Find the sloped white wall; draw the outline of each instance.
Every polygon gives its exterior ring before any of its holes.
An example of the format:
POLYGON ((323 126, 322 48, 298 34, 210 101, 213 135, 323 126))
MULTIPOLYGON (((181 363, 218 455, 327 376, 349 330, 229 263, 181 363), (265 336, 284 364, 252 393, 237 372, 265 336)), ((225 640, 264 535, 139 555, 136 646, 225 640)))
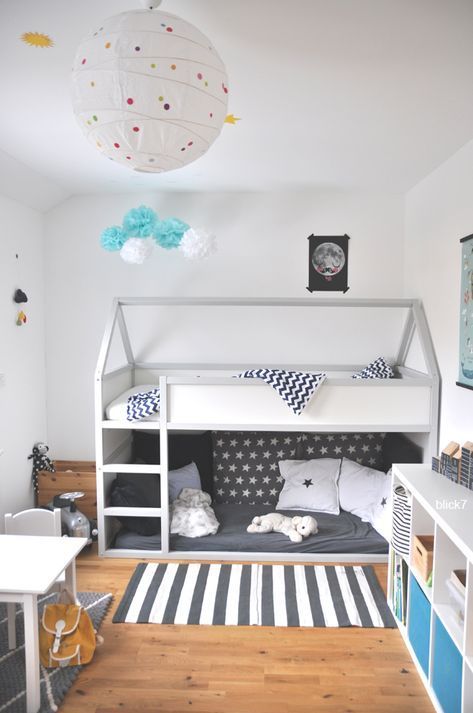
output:
POLYGON ((0 217, 2 228, 0 243, 0 372, 5 376, 0 386, 0 448, 3 452, 0 456, 0 531, 3 531, 3 516, 5 512, 16 511, 32 505, 33 497, 31 482, 31 462, 27 458, 35 442, 46 438, 45 346, 44 341, 44 249, 42 225, 43 215, 0 194, 0 217), (18 287, 28 295, 28 304, 19 306, 13 302, 13 294, 18 287), (19 328, 16 324, 16 314, 21 307, 26 314, 28 322, 19 328))
POLYGON ((450 439, 462 443, 466 440, 473 440, 473 391, 456 386, 458 371, 461 253, 460 238, 473 233, 473 140, 411 190, 406 199, 405 260, 405 295, 421 298, 424 304, 434 343, 442 380, 440 438, 440 447, 445 446, 450 439))
POLYGON ((402 294, 404 203, 403 196, 352 192, 293 193, 188 193, 76 197, 66 201, 46 215, 46 267, 48 436, 53 455, 58 458, 94 458, 93 374, 106 319, 114 296, 150 295, 171 296, 256 296, 307 297, 307 236, 311 234, 350 234, 349 297, 394 297, 402 294), (127 266, 118 255, 101 250, 98 242, 101 231, 107 226, 120 223, 126 211, 143 203, 154 208, 161 217, 176 216, 194 226, 201 226, 217 233, 219 252, 206 262, 186 262, 178 252, 156 249, 154 255, 142 266, 127 266))

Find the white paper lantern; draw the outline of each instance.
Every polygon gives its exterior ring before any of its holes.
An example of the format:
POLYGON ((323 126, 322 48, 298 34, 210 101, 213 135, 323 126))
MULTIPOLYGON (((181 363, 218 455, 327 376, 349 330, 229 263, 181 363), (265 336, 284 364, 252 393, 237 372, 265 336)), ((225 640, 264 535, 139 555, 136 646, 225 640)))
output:
POLYGON ((74 63, 72 82, 74 113, 88 140, 107 157, 138 171, 161 172, 179 168, 195 160, 205 153, 220 133, 227 113, 228 87, 225 68, 219 56, 207 38, 187 21, 159 10, 133 10, 109 18, 80 44, 74 63))
POLYGON ((143 264, 147 258, 148 259, 152 252, 153 246, 150 239, 136 238, 129 238, 120 250, 120 257, 126 262, 130 264, 143 264))

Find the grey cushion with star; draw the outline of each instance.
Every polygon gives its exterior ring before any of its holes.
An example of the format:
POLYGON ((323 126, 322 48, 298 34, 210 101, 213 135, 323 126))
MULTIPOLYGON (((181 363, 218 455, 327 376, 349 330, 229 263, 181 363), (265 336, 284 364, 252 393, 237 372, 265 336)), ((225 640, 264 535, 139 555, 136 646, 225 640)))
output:
POLYGON ((298 434, 279 432, 220 432, 212 432, 214 464, 214 502, 221 503, 276 505, 283 483, 283 479, 279 471, 278 461, 291 459, 295 457, 298 434))
POLYGON ((216 503, 237 503, 269 505, 275 505, 283 485, 283 479, 279 471, 278 461, 291 459, 306 460, 326 457, 335 458, 347 457, 354 461, 373 468, 382 469, 382 444, 385 433, 333 433, 263 432, 233 432, 213 431, 212 436, 214 467, 213 495, 216 503))
POLYGON ((296 451, 296 460, 311 459, 324 457, 337 458, 344 457, 371 468, 382 470, 383 462, 383 444, 385 433, 303 433, 299 435, 296 451))

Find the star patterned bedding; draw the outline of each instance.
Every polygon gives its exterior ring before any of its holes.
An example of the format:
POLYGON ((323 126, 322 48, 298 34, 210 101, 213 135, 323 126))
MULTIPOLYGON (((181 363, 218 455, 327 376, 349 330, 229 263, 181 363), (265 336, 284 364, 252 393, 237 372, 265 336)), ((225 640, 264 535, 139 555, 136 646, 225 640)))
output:
POLYGON ((325 433, 245 432, 228 432, 214 431, 212 435, 214 483, 214 499, 216 503, 260 505, 276 505, 283 483, 283 479, 279 467, 279 461, 345 457, 374 469, 383 470, 383 451, 384 433, 325 433))

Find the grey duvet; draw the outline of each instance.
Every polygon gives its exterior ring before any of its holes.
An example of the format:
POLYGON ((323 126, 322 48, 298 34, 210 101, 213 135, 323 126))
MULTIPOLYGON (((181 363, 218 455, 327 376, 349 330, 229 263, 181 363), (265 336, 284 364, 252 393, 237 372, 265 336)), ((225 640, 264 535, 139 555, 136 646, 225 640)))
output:
MULTIPOLYGON (((319 533, 311 536, 299 543, 292 543, 288 537, 279 533, 251 534, 246 531, 254 516, 273 512, 274 508, 257 506, 226 504, 212 504, 220 526, 216 535, 192 538, 170 534, 170 549, 176 551, 223 551, 297 553, 368 554, 384 554, 388 552, 388 542, 368 523, 364 523, 356 516, 341 510, 339 515, 302 511, 279 511, 289 516, 311 514, 318 520, 319 533)), ((116 536, 114 546, 118 548, 152 550, 161 549, 160 535, 144 536, 129 531, 123 528, 116 536)))

